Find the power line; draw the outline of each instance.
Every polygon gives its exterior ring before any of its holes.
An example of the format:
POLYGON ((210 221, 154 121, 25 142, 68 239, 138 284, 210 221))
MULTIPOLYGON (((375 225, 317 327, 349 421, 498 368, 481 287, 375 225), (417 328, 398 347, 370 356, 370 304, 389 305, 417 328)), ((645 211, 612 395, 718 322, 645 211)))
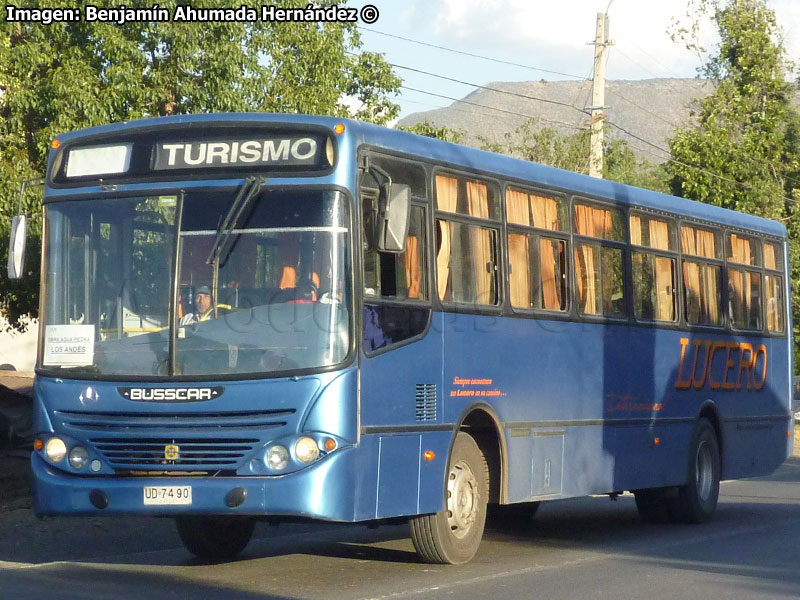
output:
POLYGON ((541 121, 546 123, 557 124, 581 132, 584 128, 576 125, 543 118, 535 115, 531 115, 490 106, 453 97, 403 85, 400 88, 410 91, 416 92, 473 106, 499 112, 510 115, 522 117, 541 121))
POLYGON ((587 111, 581 109, 571 104, 559 101, 542 98, 516 92, 509 91, 465 81, 411 67, 400 65, 393 63, 387 63, 394 67, 429 76, 485 90, 508 95, 520 98, 566 107, 577 111, 583 114, 588 114, 587 111))
POLYGON ((412 43, 453 53, 501 64, 518 67, 540 72, 563 76, 578 79, 585 79, 578 75, 540 68, 529 65, 507 61, 473 53, 462 51, 409 38, 372 29, 367 27, 359 26, 360 30, 366 31, 380 35, 401 40, 412 43))

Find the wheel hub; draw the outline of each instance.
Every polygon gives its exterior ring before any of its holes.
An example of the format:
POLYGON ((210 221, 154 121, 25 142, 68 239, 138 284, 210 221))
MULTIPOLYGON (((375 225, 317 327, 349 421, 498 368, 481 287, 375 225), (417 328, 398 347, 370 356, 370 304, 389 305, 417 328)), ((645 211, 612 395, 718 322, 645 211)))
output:
POLYGON ((476 520, 479 503, 479 492, 476 479, 468 464, 462 460, 451 466, 448 478, 447 498, 448 523, 454 536, 461 538, 466 535, 476 520))
POLYGON ((703 501, 707 501, 711 495, 713 479, 713 467, 711 453, 707 442, 703 441, 698 447, 695 471, 696 479, 695 483, 698 497, 703 501))

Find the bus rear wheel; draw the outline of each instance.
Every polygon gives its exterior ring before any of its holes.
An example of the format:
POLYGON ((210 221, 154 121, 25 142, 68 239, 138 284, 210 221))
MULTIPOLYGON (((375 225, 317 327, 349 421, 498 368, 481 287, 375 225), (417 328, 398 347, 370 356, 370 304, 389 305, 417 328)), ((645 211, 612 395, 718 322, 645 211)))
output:
POLYGON ((247 545, 251 539, 255 524, 255 518, 235 516, 178 516, 176 520, 176 525, 179 536, 185 547, 193 554, 200 558, 211 560, 220 560, 232 558, 240 553, 247 545))
POLYGON ((446 504, 444 510, 434 514, 414 517, 410 520, 412 541, 420 559, 427 563, 444 564, 463 564, 472 559, 480 544, 485 524, 488 494, 488 477, 486 460, 473 438, 464 432, 458 432, 448 464, 447 477, 446 504))
POLYGON ((707 419, 702 418, 697 423, 693 432, 690 449, 687 482, 678 488, 678 494, 676 498, 671 499, 671 513, 674 521, 684 523, 703 523, 709 521, 715 512, 718 500, 721 471, 719 444, 714 428, 707 419))

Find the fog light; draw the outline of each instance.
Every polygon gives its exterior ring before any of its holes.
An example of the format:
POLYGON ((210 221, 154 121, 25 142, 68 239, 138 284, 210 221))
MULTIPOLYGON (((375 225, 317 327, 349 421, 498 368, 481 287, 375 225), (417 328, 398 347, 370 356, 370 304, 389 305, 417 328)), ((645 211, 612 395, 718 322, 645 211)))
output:
POLYGON ((57 463, 63 460, 68 452, 64 441, 59 438, 55 437, 48 440, 45 446, 45 453, 48 459, 53 463, 57 463))
POLYGON ((290 457, 288 449, 281 445, 274 445, 269 448, 266 455, 266 460, 267 464, 271 469, 279 471, 284 469, 288 466, 290 457))
POLYGON ((87 465, 89 458, 88 451, 84 448, 80 446, 74 446, 69 453, 69 464, 75 469, 82 469, 87 465))
POLYGON ((298 460, 304 463, 309 463, 315 460, 319 454, 319 449, 315 440, 309 437, 302 437, 296 442, 295 449, 295 454, 298 460))

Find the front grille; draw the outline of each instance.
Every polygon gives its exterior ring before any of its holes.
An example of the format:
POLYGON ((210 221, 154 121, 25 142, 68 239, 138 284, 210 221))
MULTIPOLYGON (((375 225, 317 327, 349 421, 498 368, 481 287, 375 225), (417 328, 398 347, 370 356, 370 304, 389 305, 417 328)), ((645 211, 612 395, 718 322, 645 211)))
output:
POLYGON ((161 467, 166 470, 182 467, 209 469, 229 469, 239 464, 253 449, 259 439, 222 439, 206 440, 200 439, 162 438, 115 439, 114 438, 90 440, 94 447, 113 468, 130 467, 161 467), (178 446, 179 458, 172 460, 166 460, 165 448, 170 445, 178 446))
POLYGON ((186 413, 167 413, 54 411, 54 420, 64 432, 93 446, 109 466, 118 470, 201 471, 233 470, 239 467, 255 449, 275 435, 273 430, 286 426, 290 417, 295 413, 294 409, 283 410, 186 413), (168 458, 167 446, 178 446, 178 456, 168 458))
POLYGON ((55 420, 60 420, 64 428, 71 431, 85 433, 103 431, 121 432, 126 431, 167 429, 171 431, 183 430, 268 429, 285 426, 287 418, 294 414, 294 409, 287 410, 187 413, 147 413, 60 411, 55 411, 54 416, 55 420))

